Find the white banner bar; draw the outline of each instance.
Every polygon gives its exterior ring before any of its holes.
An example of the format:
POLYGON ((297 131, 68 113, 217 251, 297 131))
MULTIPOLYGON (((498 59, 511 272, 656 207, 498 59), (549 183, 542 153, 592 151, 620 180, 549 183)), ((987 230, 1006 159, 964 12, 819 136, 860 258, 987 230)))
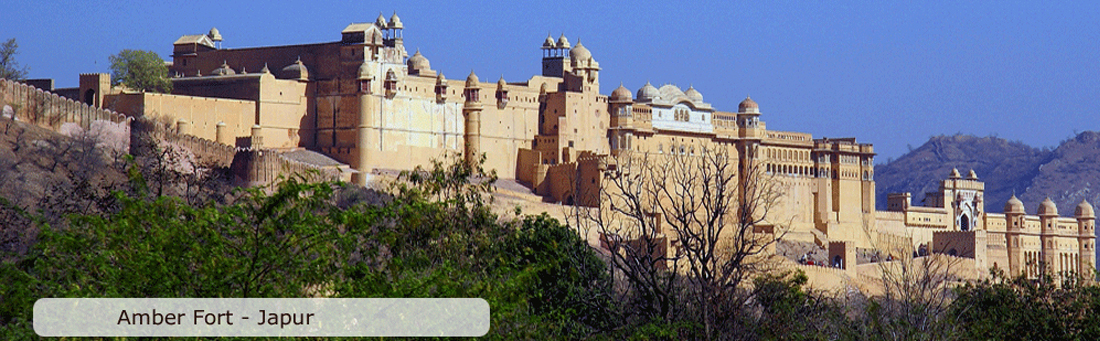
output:
POLYGON ((420 337, 436 336, 453 337, 478 337, 487 333, 490 326, 490 307, 483 298, 302 298, 280 299, 253 298, 197 299, 147 298, 46 298, 35 301, 33 323, 35 332, 42 337, 132 337, 264 336, 311 337, 359 336, 420 337))

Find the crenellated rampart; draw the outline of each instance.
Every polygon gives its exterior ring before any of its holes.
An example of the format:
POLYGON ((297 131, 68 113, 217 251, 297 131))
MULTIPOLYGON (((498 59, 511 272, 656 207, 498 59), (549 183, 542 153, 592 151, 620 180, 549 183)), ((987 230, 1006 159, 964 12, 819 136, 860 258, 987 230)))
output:
POLYGON ((3 108, 5 117, 37 125, 41 127, 61 132, 63 123, 75 123, 85 131, 91 130, 94 121, 106 121, 114 123, 123 123, 129 121, 128 117, 113 111, 97 108, 24 84, 0 78, 0 108, 3 108))
POLYGON ((72 137, 94 137, 98 145, 123 152, 127 152, 131 118, 113 111, 96 108, 25 84, 0 78, 0 108, 3 118, 10 119, 38 126, 72 137))

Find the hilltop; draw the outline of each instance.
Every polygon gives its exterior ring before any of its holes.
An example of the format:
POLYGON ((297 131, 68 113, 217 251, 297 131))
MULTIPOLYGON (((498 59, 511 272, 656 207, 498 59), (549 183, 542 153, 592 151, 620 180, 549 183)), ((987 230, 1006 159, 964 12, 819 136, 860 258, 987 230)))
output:
POLYGON ((1014 194, 1024 202, 1029 213, 1034 214, 1039 202, 1048 197, 1055 201, 1062 215, 1071 215, 1077 203, 1084 199, 1096 204, 1100 199, 1100 193, 1092 190, 1092 185, 1100 182, 1100 132, 1085 131, 1053 148, 1037 148, 1021 143, 994 137, 978 137, 966 135, 934 136, 923 145, 883 165, 876 166, 876 200, 879 211, 885 208, 888 193, 913 192, 914 204, 919 204, 925 193, 938 190, 940 182, 956 167, 964 175, 972 168, 986 185, 986 211, 1001 212, 1006 201, 1014 194))

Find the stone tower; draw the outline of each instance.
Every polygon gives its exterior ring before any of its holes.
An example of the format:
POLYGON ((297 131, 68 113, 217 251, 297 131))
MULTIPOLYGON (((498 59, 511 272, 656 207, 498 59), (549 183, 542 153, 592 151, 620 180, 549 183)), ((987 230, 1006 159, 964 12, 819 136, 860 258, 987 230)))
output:
POLYGON ((564 74, 571 70, 565 58, 567 51, 572 47, 563 33, 560 38, 555 42, 553 38, 548 35, 541 48, 543 50, 542 69, 542 75, 549 77, 563 77, 564 74))
MULTIPOLYGON (((1050 267, 1056 264, 1055 254, 1057 254, 1056 237, 1058 228, 1057 224, 1058 214, 1057 208, 1054 202, 1048 196, 1040 205, 1038 211, 1041 227, 1041 241, 1043 266, 1050 267)), ((1047 272, 1049 269, 1041 269, 1042 272, 1047 272)))
POLYGON ((1006 223, 1006 238, 1008 262, 1008 268, 1011 275, 1016 275, 1027 265, 1026 262, 1020 236, 1025 227, 1024 222, 1024 217, 1026 213, 1023 203, 1014 195, 1005 203, 1004 212, 1006 223))
POLYGON ((463 114, 465 118, 465 161, 472 167, 476 167, 479 161, 481 153, 480 142, 480 118, 483 106, 480 101, 480 96, 479 79, 472 70, 470 74, 467 78, 464 91, 465 99, 463 110, 463 114))
POLYGON ((356 174, 355 182, 360 185, 366 185, 367 177, 368 176, 372 145, 370 139, 371 128, 377 125, 372 114, 379 105, 377 97, 373 96, 375 83, 374 69, 371 63, 365 62, 360 66, 358 73, 359 87, 359 122, 356 130, 357 136, 357 143, 356 168, 360 173, 356 174))
POLYGON ((631 96, 631 91, 621 85, 612 92, 608 102, 609 103, 610 123, 610 146, 612 155, 617 155, 622 150, 630 150, 633 143, 633 136, 632 132, 633 126, 633 115, 632 108, 633 100, 631 96))
POLYGON ((1077 274, 1084 276, 1091 276, 1091 270, 1095 268, 1094 263, 1094 259, 1095 229, 1094 231, 1095 217, 1094 210, 1091 204, 1087 200, 1083 200, 1076 208, 1075 215, 1078 225, 1078 267, 1077 274))

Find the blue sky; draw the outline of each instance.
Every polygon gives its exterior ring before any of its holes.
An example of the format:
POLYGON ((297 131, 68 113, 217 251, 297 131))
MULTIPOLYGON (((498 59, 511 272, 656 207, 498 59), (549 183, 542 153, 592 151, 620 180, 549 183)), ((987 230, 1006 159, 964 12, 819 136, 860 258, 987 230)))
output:
POLYGON ((230 48, 337 41, 348 22, 372 22, 381 10, 387 18, 396 10, 405 25, 405 42, 411 52, 418 48, 448 78, 464 78, 472 68, 483 79, 523 80, 540 71, 540 44, 548 33, 582 41, 601 65, 601 92, 608 93, 621 83, 635 91, 648 80, 658 86, 667 83, 695 87, 720 110, 732 111, 747 94, 758 102, 769 129, 812 133, 816 137, 852 137, 875 144, 880 162, 897 157, 934 135, 960 133, 997 136, 1038 146, 1053 146, 1076 131, 1097 130, 1100 105, 1100 2, 992 1, 894 2, 792 1, 673 3, 562 1, 544 4, 484 1, 419 2, 335 1, 248 3, 192 1, 2 1, 0 39, 16 38, 21 48, 16 60, 30 68, 30 78, 54 78, 59 87, 76 86, 79 73, 107 72, 108 56, 126 48, 152 50, 169 59, 171 43, 181 35, 203 33, 216 26, 225 37, 224 46, 230 48))

